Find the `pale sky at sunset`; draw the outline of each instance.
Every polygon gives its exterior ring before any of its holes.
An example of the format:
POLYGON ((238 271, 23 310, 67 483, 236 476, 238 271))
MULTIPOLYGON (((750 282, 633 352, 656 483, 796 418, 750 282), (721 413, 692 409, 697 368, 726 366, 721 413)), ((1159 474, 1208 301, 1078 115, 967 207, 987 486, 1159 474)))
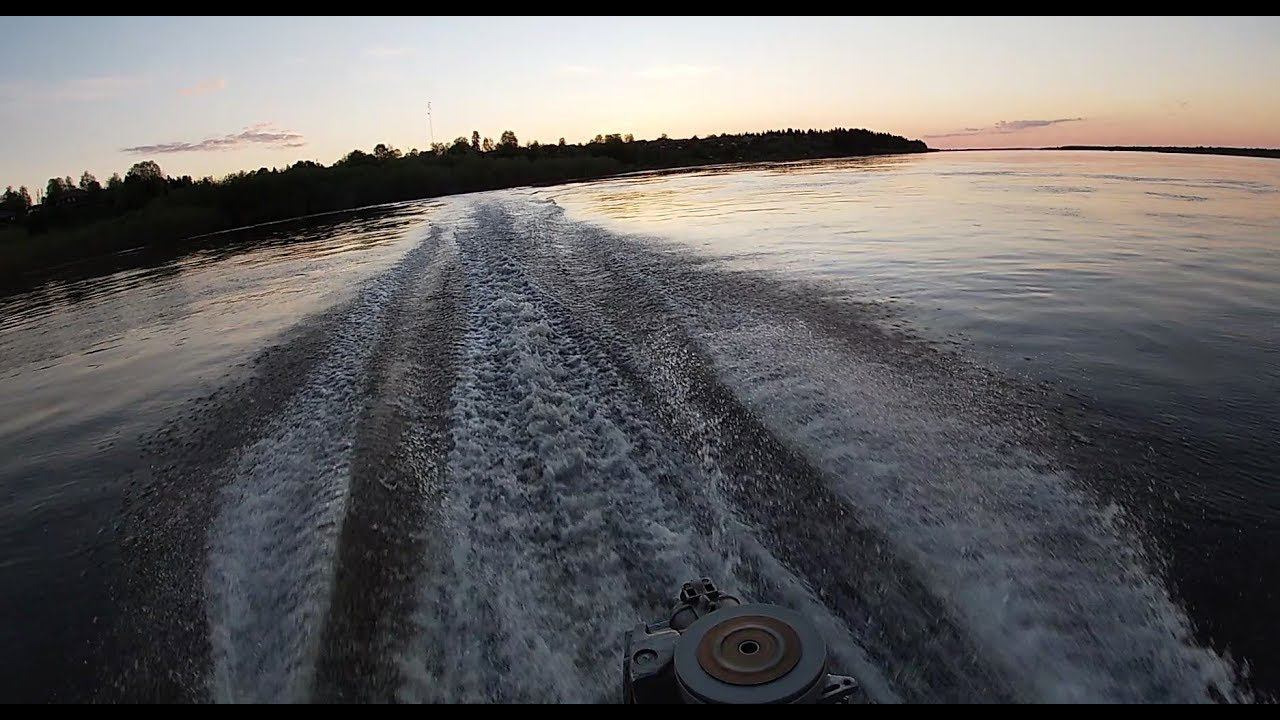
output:
POLYGON ((42 187, 47 177, 93 171, 101 180, 141 159, 155 159, 168 174, 214 175, 311 158, 329 164, 353 148, 386 142, 403 149, 429 146, 426 101, 433 102, 435 140, 445 142, 476 129, 493 139, 509 128, 523 141, 582 141, 602 132, 632 133, 642 138, 798 127, 863 127, 924 139, 932 148, 1044 146, 1072 143, 1280 147, 1280 20, 1274 18, 1076 19, 1050 18, 542 19, 432 18, 61 19, 7 18, 0 24, 0 185, 42 187))

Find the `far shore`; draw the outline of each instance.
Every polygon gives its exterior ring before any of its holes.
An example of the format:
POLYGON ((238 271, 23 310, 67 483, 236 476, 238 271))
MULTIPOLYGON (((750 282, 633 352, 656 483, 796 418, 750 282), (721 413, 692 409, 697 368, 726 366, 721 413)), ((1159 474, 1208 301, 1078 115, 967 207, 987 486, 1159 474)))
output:
POLYGON ((1109 146, 1070 145, 1066 146, 1040 147, 1001 147, 979 148, 930 148, 930 152, 1016 151, 1098 151, 1121 152, 1139 152, 1235 156, 1280 159, 1280 148, 1196 147, 1166 146, 1109 146))

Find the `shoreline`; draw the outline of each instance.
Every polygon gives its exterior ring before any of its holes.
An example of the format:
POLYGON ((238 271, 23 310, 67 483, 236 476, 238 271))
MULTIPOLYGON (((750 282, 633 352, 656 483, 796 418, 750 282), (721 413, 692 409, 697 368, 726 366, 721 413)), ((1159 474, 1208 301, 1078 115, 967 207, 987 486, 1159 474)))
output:
MULTIPOLYGON (((162 258, 179 257, 193 248, 199 242, 252 229, 362 212, 374 209, 474 193, 567 185, 641 175, 684 172, 716 168, 919 154, 925 154, 929 150, 905 151, 894 149, 843 155, 820 155, 771 160, 744 160, 729 162, 713 162, 630 168, 621 171, 479 188, 364 204, 246 224, 180 233, 168 238, 161 237, 92 250, 77 245, 76 241, 115 225, 132 224, 148 225, 147 207, 127 215, 105 219, 93 224, 35 235, 31 235, 20 228, 0 229, 0 298, 9 297, 34 288, 69 271, 81 279, 109 274, 101 265, 111 264, 109 259, 125 255, 153 252, 162 258), (75 274, 74 270, 96 263, 100 266, 93 271, 75 274), (51 255, 63 255, 54 262, 45 261, 51 255)), ((150 228, 139 228, 135 233, 160 232, 150 228)))
POLYGON ((1028 151, 1090 151, 1209 155, 1239 157, 1251 157, 1271 159, 1280 159, 1280 148, 1251 148, 1191 146, 1114 146, 1069 145, 1065 146, 1025 147, 957 148, 929 148, 928 153, 961 152, 1028 151))

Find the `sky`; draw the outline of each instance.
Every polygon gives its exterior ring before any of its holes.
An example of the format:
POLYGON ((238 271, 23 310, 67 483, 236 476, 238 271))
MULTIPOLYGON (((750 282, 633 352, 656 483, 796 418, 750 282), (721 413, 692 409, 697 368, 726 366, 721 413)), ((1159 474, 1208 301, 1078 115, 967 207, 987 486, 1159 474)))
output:
POLYGON ((153 159, 170 175, 210 176, 307 160, 330 163, 352 150, 384 142, 407 151, 478 131, 495 139, 506 129, 522 140, 583 142, 600 132, 677 137, 782 128, 864 127, 924 140, 935 148, 1034 147, 1068 144, 1127 144, 1280 147, 1280 18, 510 18, 5 18, 0 24, 0 185, 43 187, 48 177, 93 172, 101 181, 141 160, 153 159))

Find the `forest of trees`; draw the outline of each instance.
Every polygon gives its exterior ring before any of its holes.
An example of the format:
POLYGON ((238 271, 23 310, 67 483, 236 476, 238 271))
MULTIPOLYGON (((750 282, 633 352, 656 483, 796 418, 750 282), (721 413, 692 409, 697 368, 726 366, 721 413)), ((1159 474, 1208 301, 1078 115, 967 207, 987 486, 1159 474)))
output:
POLYGON ((513 131, 504 131, 496 142, 476 132, 448 143, 436 143, 428 150, 403 152, 381 143, 368 152, 354 150, 330 166, 304 160, 285 168, 236 173, 221 179, 166 176, 155 161, 138 162, 122 177, 114 174, 105 184, 86 171, 77 182, 71 176, 49 179, 39 204, 34 204, 29 189, 8 187, 0 198, 0 243, 0 283, 46 267, 127 248, 177 241, 194 235, 323 212, 458 193, 594 178, 629 171, 748 161, 778 161, 928 151, 924 142, 867 130, 838 128, 831 130, 788 130, 676 139, 636 140, 630 135, 598 135, 588 143, 521 144, 513 131))
POLYGON ((1098 146, 1075 145, 1071 146, 1062 146, 1055 149, 1064 150, 1128 151, 1135 152, 1149 152, 1183 154, 1201 154, 1275 158, 1280 158, 1280 149, 1270 148, 1247 148, 1200 146, 1193 147, 1181 146, 1098 146))

